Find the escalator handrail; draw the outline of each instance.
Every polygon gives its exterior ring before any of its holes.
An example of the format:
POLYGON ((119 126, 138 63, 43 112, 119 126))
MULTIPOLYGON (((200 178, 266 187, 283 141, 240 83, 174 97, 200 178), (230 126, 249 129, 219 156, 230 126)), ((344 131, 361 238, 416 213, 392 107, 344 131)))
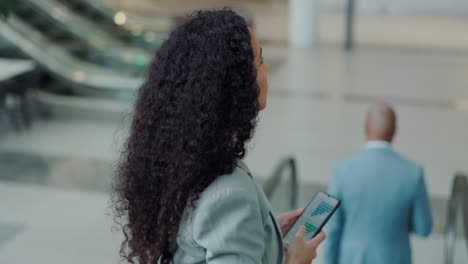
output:
POLYGON ((0 34, 24 53, 33 58, 36 62, 61 79, 69 83, 74 87, 80 87, 81 90, 95 94, 112 94, 116 93, 133 95, 136 90, 143 82, 143 78, 134 77, 124 72, 109 69, 77 60, 68 54, 62 47, 51 44, 38 32, 32 29, 11 13, 8 20, 4 22, 0 21, 0 34), (75 73, 82 73, 86 78, 82 79, 76 78, 75 73))
MULTIPOLYGON (((464 230, 465 233, 463 234, 468 241, 468 183, 467 176, 462 173, 457 173, 454 178, 451 196, 449 201, 447 221, 447 225, 445 235, 445 263, 450 264, 454 263, 454 245, 456 237, 456 227, 457 215, 459 209, 461 208, 461 215, 463 220, 464 230)), ((468 242, 467 243, 467 255, 468 253, 468 242)))
MULTIPOLYGON (((106 4, 99 0, 80 0, 81 3, 85 5, 89 9, 90 9, 109 20, 112 25, 119 29, 122 33, 126 34, 131 35, 131 28, 135 27, 134 23, 127 21, 124 25, 119 25, 114 22, 114 18, 118 11, 111 8, 106 5, 106 4)), ((133 36, 133 38, 141 40, 144 44, 144 46, 150 50, 154 50, 154 44, 150 41, 146 40, 143 36, 146 32, 155 32, 152 30, 143 29, 139 36, 133 36)))
POLYGON ((266 181, 263 186, 264 191, 267 197, 270 201, 273 194, 278 187, 281 181, 280 181, 284 171, 289 168, 291 173, 290 172, 291 182, 291 189, 290 204, 291 208, 296 208, 297 204, 298 184, 297 169, 296 160, 292 157, 287 157, 280 162, 275 169, 270 177, 266 181))
POLYGON ((133 65, 134 56, 142 56, 148 58, 153 55, 147 50, 142 49, 136 46, 130 46, 129 43, 125 43, 120 40, 108 32, 99 29, 94 23, 79 16, 74 13, 66 7, 54 0, 22 0, 21 4, 33 8, 38 12, 46 17, 50 21, 63 30, 68 32, 88 45, 101 52, 114 50, 115 52, 108 53, 116 60, 128 64, 133 65))

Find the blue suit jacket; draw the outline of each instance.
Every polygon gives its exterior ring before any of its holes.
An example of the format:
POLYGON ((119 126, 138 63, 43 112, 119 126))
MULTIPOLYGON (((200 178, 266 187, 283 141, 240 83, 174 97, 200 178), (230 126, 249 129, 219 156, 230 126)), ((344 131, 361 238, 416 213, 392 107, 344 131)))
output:
POLYGON ((388 147, 380 147, 378 148, 367 148, 345 160, 338 162, 333 169, 333 175, 329 187, 329 193, 340 199, 342 203, 340 207, 327 225, 327 236, 325 252, 327 264, 391 264, 411 264, 411 252, 409 238, 411 232, 424 236, 428 236, 432 229, 432 218, 429 200, 425 185, 423 169, 419 166, 401 156, 388 147))

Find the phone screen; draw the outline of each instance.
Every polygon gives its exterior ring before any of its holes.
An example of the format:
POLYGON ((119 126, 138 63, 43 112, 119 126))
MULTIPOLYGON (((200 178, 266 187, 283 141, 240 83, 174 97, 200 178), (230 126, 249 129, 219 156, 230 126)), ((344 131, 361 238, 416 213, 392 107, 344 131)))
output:
POLYGON ((284 238, 284 243, 290 244, 291 240, 298 230, 301 225, 304 225, 306 229, 306 234, 303 240, 309 240, 319 233, 325 224, 338 207, 340 203, 339 200, 323 192, 318 192, 315 196, 309 203, 302 214, 301 214, 293 225, 287 233, 284 238))

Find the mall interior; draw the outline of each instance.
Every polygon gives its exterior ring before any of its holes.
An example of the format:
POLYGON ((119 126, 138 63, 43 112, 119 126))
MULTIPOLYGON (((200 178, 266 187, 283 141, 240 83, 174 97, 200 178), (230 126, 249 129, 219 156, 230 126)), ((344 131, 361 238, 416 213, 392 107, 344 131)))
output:
MULTIPOLYGON (((130 126, 135 95, 144 78, 146 67, 171 31, 180 24, 195 10, 229 7, 239 12, 254 30, 262 46, 264 59, 269 67, 268 107, 260 113, 254 137, 249 143, 245 161, 270 200, 275 213, 304 207, 317 191, 327 191, 334 163, 361 150, 365 143, 364 124, 368 107, 381 101, 392 105, 397 114, 398 128, 393 145, 394 150, 424 167, 434 224, 432 234, 425 239, 411 234, 412 259, 415 264, 468 263, 468 0, 432 0, 63 0, 2 0, 0 19, 0 263, 24 264, 103 263, 120 263, 119 250, 123 235, 114 226, 110 197, 112 179, 130 126)), ((327 262, 320 248, 316 264, 327 262)))

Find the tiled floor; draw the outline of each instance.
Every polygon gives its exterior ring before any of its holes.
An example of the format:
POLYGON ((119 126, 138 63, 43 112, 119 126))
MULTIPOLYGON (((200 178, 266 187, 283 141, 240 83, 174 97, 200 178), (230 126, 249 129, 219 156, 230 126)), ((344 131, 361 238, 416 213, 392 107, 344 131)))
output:
MULTIPOLYGON (((91 192, 65 190, 60 188, 54 188, 21 184, 14 184, 2 182, 0 186, 0 207, 2 211, 0 215, 0 228, 4 227, 2 223, 17 225, 21 226, 21 230, 0 245, 0 263, 16 263, 20 264, 35 263, 53 264, 68 263, 73 264, 96 263, 118 263, 118 252, 120 237, 119 232, 111 233, 112 220, 108 206, 108 196, 91 192)), ((1 230, 0 235, 5 234, 1 230)))
MULTIPOLYGON (((26 264, 30 263, 59 264, 67 263, 72 264, 85 264, 93 263, 114 264, 119 262, 118 251, 121 236, 118 230, 111 231, 113 224, 110 210, 108 206, 108 195, 90 192, 66 190, 57 188, 0 182, 0 207, 4 213, 0 214, 0 236, 6 234, 1 228, 8 228, 9 232, 20 225, 20 231, 8 236, 9 240, 0 245, 0 263, 11 263, 26 264)), ((430 240, 424 240, 412 237, 415 264, 442 263, 443 251, 443 241, 441 236, 436 234, 430 240)), ((315 263, 320 264, 324 263, 321 253, 315 263)))
POLYGON ((14 223, 10 223, 0 222, 0 247, 5 243, 9 242, 11 240, 23 230, 23 226, 19 224, 14 223))

